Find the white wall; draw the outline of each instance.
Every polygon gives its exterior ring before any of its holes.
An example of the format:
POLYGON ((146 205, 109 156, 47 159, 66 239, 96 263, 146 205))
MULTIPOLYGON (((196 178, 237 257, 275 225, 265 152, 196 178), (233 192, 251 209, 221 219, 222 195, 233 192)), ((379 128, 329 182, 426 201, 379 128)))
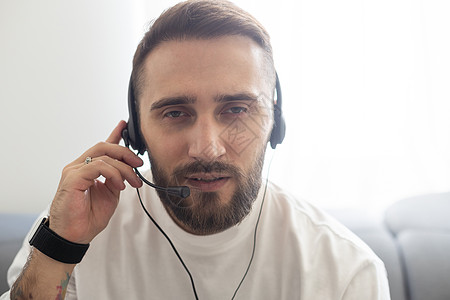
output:
POLYGON ((0 91, 1 109, 0 188, 2 192, 0 203, 0 212, 22 211, 27 212, 40 212, 52 199, 57 186, 62 168, 96 142, 107 137, 110 131, 121 118, 127 118, 126 103, 127 83, 131 68, 131 61, 138 38, 136 27, 142 28, 142 24, 135 24, 137 4, 124 1, 58 1, 54 0, 32 1, 0 1, 0 91))

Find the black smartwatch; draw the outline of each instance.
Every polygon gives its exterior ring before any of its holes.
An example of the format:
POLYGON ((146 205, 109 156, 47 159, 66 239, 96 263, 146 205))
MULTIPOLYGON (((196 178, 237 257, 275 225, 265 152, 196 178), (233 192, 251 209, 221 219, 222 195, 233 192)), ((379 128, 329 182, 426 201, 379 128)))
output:
POLYGON ((80 263, 90 244, 82 244, 71 242, 65 239, 57 234, 49 228, 49 217, 44 217, 37 229, 29 241, 30 245, 34 247, 47 256, 59 262, 70 264, 75 264, 80 263))

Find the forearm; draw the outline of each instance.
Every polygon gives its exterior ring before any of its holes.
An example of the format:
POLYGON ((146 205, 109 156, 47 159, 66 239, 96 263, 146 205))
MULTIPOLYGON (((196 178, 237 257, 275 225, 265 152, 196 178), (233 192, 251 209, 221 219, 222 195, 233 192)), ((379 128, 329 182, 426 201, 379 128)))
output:
POLYGON ((64 299, 68 283, 73 270, 75 266, 74 264, 65 264, 52 259, 45 255, 33 247, 29 257, 29 258, 21 274, 11 288, 10 297, 12 299, 64 299))

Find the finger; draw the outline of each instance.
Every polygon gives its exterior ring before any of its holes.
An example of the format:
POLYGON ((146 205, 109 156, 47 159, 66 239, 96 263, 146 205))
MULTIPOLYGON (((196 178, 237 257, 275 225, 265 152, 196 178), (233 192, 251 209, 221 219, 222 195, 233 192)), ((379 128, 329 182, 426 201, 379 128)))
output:
MULTIPOLYGON (((99 157, 93 158, 91 163, 89 163, 89 167, 92 167, 92 162, 97 161, 103 162, 117 169, 122 176, 122 180, 126 180, 130 185, 136 188, 142 186, 142 181, 137 175, 134 171, 129 165, 117 160, 107 156, 103 156, 99 157)), ((64 174, 85 167, 86 165, 84 162, 79 164, 75 165, 65 168, 64 174)))
POLYGON ((141 179, 137 176, 132 167, 122 162, 107 156, 103 156, 95 158, 95 161, 102 161, 118 170, 122 176, 122 180, 127 180, 130 185, 134 187, 141 187, 142 183, 141 179))
POLYGON ((114 192, 115 190, 114 184, 109 180, 107 179, 106 178, 104 183, 107 189, 113 192, 115 196, 119 197, 119 191, 115 192, 114 192))
POLYGON ((73 186, 73 188, 81 191, 85 191, 93 185, 95 181, 98 177, 102 176, 111 183, 109 186, 118 191, 125 189, 124 178, 123 180, 122 175, 118 169, 108 164, 101 160, 93 161, 88 165, 86 165, 68 174, 66 184, 73 186))
POLYGON ((123 120, 121 120, 115 128, 110 135, 106 140, 107 143, 119 144, 120 141, 122 136, 122 131, 127 127, 127 123, 123 120))
POLYGON ((101 142, 96 145, 88 150, 84 153, 70 165, 77 165, 81 163, 84 163, 87 157, 92 157, 94 160, 96 157, 107 156, 117 160, 122 161, 132 167, 135 168, 143 165, 142 159, 137 156, 134 152, 127 148, 122 146, 105 142, 101 142))

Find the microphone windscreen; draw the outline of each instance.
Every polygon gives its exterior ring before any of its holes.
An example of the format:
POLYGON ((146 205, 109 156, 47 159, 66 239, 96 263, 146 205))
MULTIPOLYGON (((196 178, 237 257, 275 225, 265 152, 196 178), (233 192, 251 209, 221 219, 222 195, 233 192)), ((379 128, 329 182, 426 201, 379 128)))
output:
POLYGON ((164 188, 165 191, 170 194, 175 196, 183 198, 187 198, 190 194, 190 190, 189 187, 185 186, 177 186, 173 187, 170 187, 164 188))

